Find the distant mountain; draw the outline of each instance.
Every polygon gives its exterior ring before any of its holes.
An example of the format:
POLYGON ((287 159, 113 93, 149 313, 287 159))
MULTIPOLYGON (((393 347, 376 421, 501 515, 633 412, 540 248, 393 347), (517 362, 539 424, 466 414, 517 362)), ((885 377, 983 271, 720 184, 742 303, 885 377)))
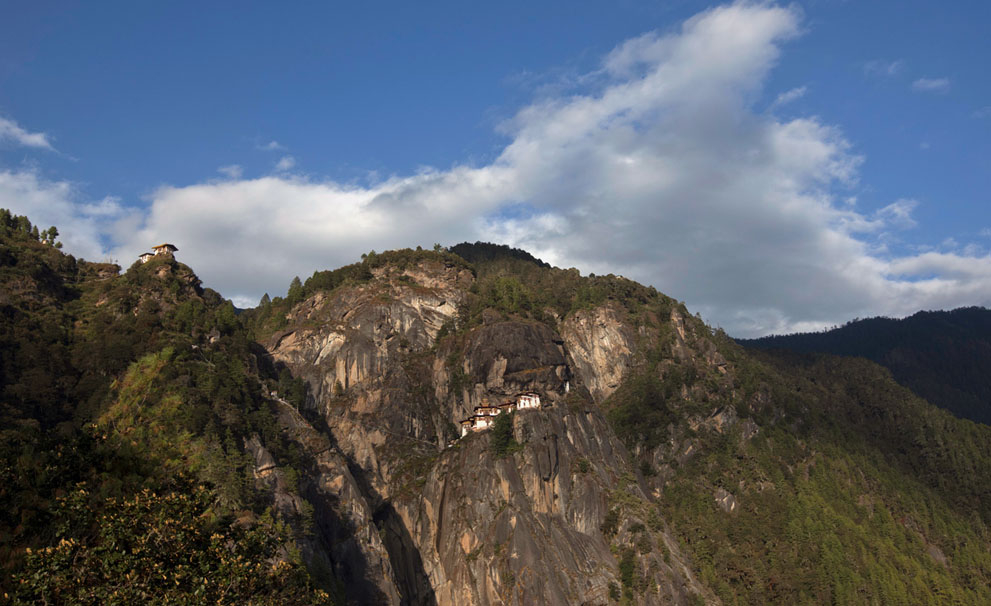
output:
POLYGON ((761 349, 781 349, 804 353, 824 353, 867 358, 888 368, 896 380, 930 402, 963 418, 991 425, 991 310, 980 307, 969 307, 948 311, 923 311, 905 319, 875 318, 853 321, 839 328, 819 333, 803 333, 737 341, 746 346, 761 349))

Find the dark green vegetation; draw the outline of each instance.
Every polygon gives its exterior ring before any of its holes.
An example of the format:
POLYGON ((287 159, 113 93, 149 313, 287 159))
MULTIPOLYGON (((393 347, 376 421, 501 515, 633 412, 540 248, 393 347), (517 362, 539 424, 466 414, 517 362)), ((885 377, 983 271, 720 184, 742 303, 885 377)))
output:
POLYGON ((254 486, 251 461, 242 448, 244 438, 258 434, 281 460, 296 462, 299 457, 275 426, 271 404, 262 397, 263 384, 277 385, 275 371, 259 363, 247 332, 235 316, 233 306, 213 291, 203 289, 190 269, 168 257, 136 265, 120 276, 116 266, 78 261, 56 249, 53 229, 36 236, 26 219, 3 214, 0 224, 0 447, 0 557, 2 590, 24 602, 149 603, 188 595, 187 602, 243 603, 250 594, 256 603, 329 603, 327 595, 314 589, 282 525, 266 514, 269 498, 254 486), (183 569, 169 559, 182 556, 183 569))
POLYGON ((482 265, 488 263, 512 259, 522 261, 545 268, 552 267, 524 250, 512 248, 508 246, 482 242, 476 242, 472 244, 466 242, 451 247, 449 251, 473 264, 482 265))
POLYGON ((615 275, 582 277, 577 269, 553 268, 522 250, 483 243, 470 244, 463 243, 450 248, 454 252, 474 261, 473 269, 477 279, 470 289, 473 295, 468 306, 460 311, 460 328, 468 328, 480 324, 484 310, 495 310, 503 316, 541 321, 556 329, 559 320, 576 311, 606 304, 615 305, 633 316, 645 311, 650 306, 667 309, 676 302, 653 289, 615 275))
POLYGON ((201 487, 189 485, 162 495, 145 489, 127 498, 109 498, 94 510, 91 495, 82 487, 57 498, 53 519, 62 537, 57 544, 27 553, 24 572, 14 594, 14 603, 120 604, 157 603, 180 604, 309 604, 329 601, 309 590, 305 570, 280 556, 280 551, 291 539, 287 528, 266 514, 249 528, 215 523, 210 517, 212 494, 201 487), (96 528, 80 542, 72 528, 96 528))
POLYGON ((904 319, 876 318, 858 320, 825 332, 796 334, 741 341, 745 346, 762 349, 781 349, 804 353, 827 353, 837 355, 865 357, 888 368, 896 380, 930 402, 960 417, 991 425, 991 311, 977 306, 950 311, 920 312, 904 319))
POLYGON ((523 447, 515 440, 513 433, 513 425, 515 414, 510 412, 509 414, 501 414, 496 417, 492 427, 491 448, 496 458, 502 458, 519 450, 523 447))

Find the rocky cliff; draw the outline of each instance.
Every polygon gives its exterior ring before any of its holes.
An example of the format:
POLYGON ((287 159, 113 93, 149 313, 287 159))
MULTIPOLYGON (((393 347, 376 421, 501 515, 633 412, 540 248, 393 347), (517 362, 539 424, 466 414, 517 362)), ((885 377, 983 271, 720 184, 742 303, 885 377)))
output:
POLYGON ((694 577, 690 565, 654 505, 656 490, 641 476, 629 451, 610 426, 600 405, 613 393, 648 347, 656 347, 662 324, 677 336, 662 355, 724 364, 716 353, 696 351, 678 311, 655 326, 635 326, 613 305, 601 305, 571 315, 555 330, 549 325, 487 310, 480 323, 464 326, 474 278, 469 270, 426 260, 406 268, 380 267, 370 282, 313 294, 290 310, 287 326, 266 341, 271 356, 309 384, 308 410, 323 426, 341 458, 320 463, 334 482, 318 478, 312 483, 336 502, 335 518, 348 519, 361 531, 375 524, 379 535, 352 542, 363 553, 365 586, 374 587, 380 603, 439 604, 606 604, 634 575, 639 603, 678 603, 713 597, 694 577), (502 457, 493 451, 490 430, 460 438, 456 424, 480 404, 497 404, 526 390, 541 394, 543 407, 513 414, 513 437, 520 446, 502 457))
MULTIPOLYGON (((306 549, 347 582, 346 593, 353 603, 410 604, 669 604, 869 602, 900 603, 929 599, 935 590, 965 602, 989 596, 985 586, 974 582, 991 563, 981 550, 991 512, 983 505, 991 479, 967 461, 986 459, 986 431, 953 423, 898 389, 887 376, 851 361, 757 357, 688 312, 684 305, 647 287, 616 276, 585 277, 514 255, 484 254, 474 267, 447 253, 396 251, 312 278, 291 297, 261 311, 256 325, 276 326, 261 337, 273 363, 305 381, 309 391, 301 408, 311 466, 302 485, 322 533, 306 549), (481 406, 499 405, 531 390, 542 397, 539 409, 519 410, 493 427, 461 437, 459 423, 481 406), (949 434, 973 455, 962 459, 946 449, 949 434), (907 582, 909 570, 926 571, 928 587, 907 582)), ((282 424, 293 436, 302 431, 295 421, 282 424)), ((472 257, 471 244, 457 249, 472 257)))

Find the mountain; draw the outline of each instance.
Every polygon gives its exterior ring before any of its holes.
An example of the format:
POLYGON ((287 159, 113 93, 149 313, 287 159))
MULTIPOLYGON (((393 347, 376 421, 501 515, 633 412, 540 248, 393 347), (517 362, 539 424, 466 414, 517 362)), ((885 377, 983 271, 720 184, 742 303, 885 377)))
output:
POLYGON ((581 276, 577 270, 553 268, 524 252, 484 243, 368 254, 358 263, 292 281, 288 293, 240 314, 173 257, 156 258, 122 272, 72 259, 15 226, 0 230, 4 348, 33 353, 4 358, 0 548, 14 602, 129 602, 182 597, 220 602, 376 604, 545 604, 986 603, 991 601, 991 428, 951 417, 900 386, 883 367, 862 359, 749 351, 663 293, 617 276, 581 276))
POLYGON ((778 349, 806 353, 814 352, 867 358, 889 369, 896 380, 923 398, 959 417, 991 425, 991 311, 977 306, 947 311, 923 311, 903 319, 875 318, 852 321, 844 326, 820 333, 803 333, 739 341, 745 346, 760 349, 778 349))

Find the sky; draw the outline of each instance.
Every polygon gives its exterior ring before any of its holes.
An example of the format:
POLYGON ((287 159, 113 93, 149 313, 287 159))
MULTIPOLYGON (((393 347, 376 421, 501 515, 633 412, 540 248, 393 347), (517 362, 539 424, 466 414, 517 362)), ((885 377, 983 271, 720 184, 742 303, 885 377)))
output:
POLYGON ((991 34, 991 2, 812 0, 804 2, 497 2, 91 2, 55 0, 42 3, 0 2, 0 206, 59 229, 66 251, 89 260, 115 260, 125 268, 153 245, 170 241, 206 284, 243 307, 255 306, 262 294, 283 295, 292 279, 357 261, 367 251, 484 240, 523 248, 557 266, 636 279, 684 302, 711 324, 739 337, 822 329, 859 317, 908 315, 920 310, 991 304, 991 34))

